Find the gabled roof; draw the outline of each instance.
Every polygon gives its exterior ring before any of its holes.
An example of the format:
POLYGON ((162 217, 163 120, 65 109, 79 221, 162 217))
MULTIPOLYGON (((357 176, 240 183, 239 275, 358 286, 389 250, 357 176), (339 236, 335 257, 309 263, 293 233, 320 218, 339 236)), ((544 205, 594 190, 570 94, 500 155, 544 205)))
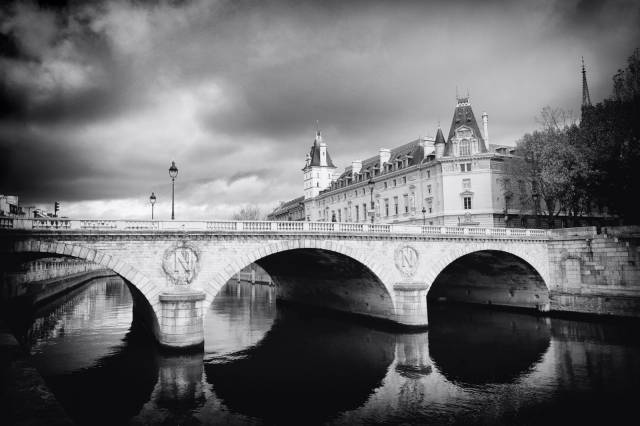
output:
POLYGON ((452 122, 446 144, 444 156, 448 156, 451 155, 452 149, 452 144, 451 142, 455 134, 456 129, 460 127, 465 126, 471 129, 478 140, 478 148, 480 153, 488 152, 486 148, 482 133, 481 133, 468 98, 459 98, 458 103, 454 111, 452 122))
MULTIPOLYGON (((310 161, 308 166, 322 166, 320 158, 320 146, 319 141, 323 140, 321 138, 320 131, 318 131, 315 139, 310 151, 309 155, 310 161)), ((330 167, 334 168, 336 167, 333 163, 330 156, 328 149, 326 149, 326 167, 330 167)))

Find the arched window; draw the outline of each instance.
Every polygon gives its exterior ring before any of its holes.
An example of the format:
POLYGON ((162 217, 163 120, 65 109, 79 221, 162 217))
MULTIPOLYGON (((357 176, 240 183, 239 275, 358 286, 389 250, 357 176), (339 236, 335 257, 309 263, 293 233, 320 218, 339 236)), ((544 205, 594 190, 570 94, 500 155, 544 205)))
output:
POLYGON ((467 139, 463 139, 460 144, 460 156, 467 156, 471 154, 470 143, 471 142, 467 139))

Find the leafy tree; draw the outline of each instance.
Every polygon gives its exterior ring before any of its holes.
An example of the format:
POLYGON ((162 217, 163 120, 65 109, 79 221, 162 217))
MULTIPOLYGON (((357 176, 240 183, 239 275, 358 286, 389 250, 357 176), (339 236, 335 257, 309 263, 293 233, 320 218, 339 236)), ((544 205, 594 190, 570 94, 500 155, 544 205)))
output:
POLYGON ((637 48, 633 55, 629 57, 627 67, 614 75, 612 95, 597 105, 584 108, 579 134, 581 155, 585 158, 590 174, 584 185, 593 196, 594 202, 608 208, 610 212, 616 214, 626 223, 640 223, 635 197, 640 193, 640 112, 640 54, 637 48))
POLYGON ((637 49, 628 60, 627 67, 614 75, 612 95, 597 105, 582 107, 582 120, 578 126, 570 113, 557 108, 545 107, 537 121, 540 125, 540 129, 525 135, 517 143, 516 152, 520 159, 515 159, 506 174, 519 179, 526 179, 531 191, 520 192, 522 210, 529 210, 528 206, 534 207, 533 197, 538 195, 540 212, 546 217, 549 227, 553 226, 554 218, 561 213, 574 218, 581 215, 590 215, 594 213, 594 206, 603 206, 626 223, 640 223, 636 200, 640 188, 640 54, 637 49))
POLYGON ((511 166, 509 174, 517 179, 524 180, 519 192, 519 199, 521 208, 542 214, 546 218, 548 227, 553 227, 556 218, 561 212, 579 214, 583 193, 576 190, 576 184, 580 177, 582 162, 575 146, 577 128, 570 112, 555 108, 544 107, 538 120, 542 128, 530 134, 526 134, 516 144, 516 155, 520 158, 514 160, 515 166, 511 166))

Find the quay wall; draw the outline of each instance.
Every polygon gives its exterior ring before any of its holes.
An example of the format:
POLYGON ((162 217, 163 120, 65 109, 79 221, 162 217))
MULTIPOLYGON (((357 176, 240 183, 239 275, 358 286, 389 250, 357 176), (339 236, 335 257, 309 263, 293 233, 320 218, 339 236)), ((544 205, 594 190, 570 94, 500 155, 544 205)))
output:
POLYGON ((640 317, 640 227, 626 227, 604 228, 598 233, 595 227, 585 227, 554 232, 557 237, 549 241, 549 254, 550 274, 552 285, 550 293, 551 310, 555 311, 636 317, 640 317))

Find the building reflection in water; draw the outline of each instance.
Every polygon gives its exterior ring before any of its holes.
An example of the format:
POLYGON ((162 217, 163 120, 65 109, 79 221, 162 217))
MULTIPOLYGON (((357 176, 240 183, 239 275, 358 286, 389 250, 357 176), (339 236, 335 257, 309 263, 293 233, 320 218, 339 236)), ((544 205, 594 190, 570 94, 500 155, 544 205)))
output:
POLYGON ((79 424, 251 424, 318 423, 341 424, 368 423, 520 423, 543 424, 577 415, 583 419, 596 418, 602 409, 595 401, 617 410, 609 418, 619 417, 635 405, 628 402, 640 378, 640 349, 636 339, 637 327, 627 329, 611 325, 551 319, 521 314, 445 306, 430 306, 430 330, 422 333, 401 333, 322 312, 275 306, 273 288, 230 282, 221 292, 206 317, 206 353, 176 355, 161 353, 131 323, 131 299, 123 283, 96 283, 43 314, 28 333, 38 365, 61 402, 79 424))

